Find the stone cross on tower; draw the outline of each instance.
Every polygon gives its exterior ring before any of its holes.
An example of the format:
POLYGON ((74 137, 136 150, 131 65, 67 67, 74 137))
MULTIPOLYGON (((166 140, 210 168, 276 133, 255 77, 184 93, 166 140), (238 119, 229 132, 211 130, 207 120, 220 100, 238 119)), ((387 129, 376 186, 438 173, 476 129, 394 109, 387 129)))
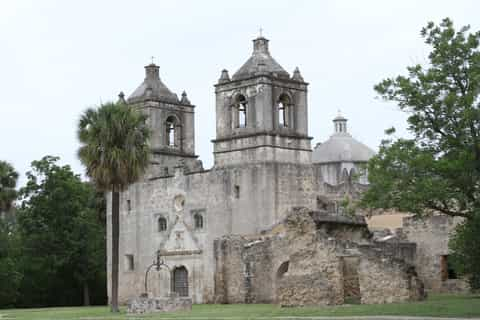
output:
POLYGON ((262 35, 263 30, 260 26, 259 31, 259 36, 260 38, 263 37, 263 33, 262 35))
POLYGON ((151 59, 151 64, 154 64, 154 58, 156 57, 152 56, 150 57, 151 59))

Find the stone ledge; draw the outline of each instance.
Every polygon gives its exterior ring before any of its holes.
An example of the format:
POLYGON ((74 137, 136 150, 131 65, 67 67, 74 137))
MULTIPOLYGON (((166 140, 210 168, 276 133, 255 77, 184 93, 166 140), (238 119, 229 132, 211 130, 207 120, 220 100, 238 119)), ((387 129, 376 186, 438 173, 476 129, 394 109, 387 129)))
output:
POLYGON ((171 296, 169 297, 156 297, 152 298, 146 297, 140 297, 134 298, 129 300, 127 306, 127 314, 140 314, 160 312, 190 311, 191 311, 192 307, 192 297, 183 297, 171 296))

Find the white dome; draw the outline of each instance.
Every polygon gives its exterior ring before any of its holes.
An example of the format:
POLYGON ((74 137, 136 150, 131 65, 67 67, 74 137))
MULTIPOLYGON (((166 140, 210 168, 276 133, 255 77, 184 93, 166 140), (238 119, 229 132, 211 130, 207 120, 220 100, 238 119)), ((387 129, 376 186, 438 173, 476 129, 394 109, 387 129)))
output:
POLYGON ((375 155, 375 152, 367 146, 353 138, 347 131, 346 125, 347 119, 340 116, 338 116, 332 121, 334 122, 335 132, 326 142, 319 144, 315 147, 312 156, 313 163, 351 162, 367 162, 371 157, 375 155))

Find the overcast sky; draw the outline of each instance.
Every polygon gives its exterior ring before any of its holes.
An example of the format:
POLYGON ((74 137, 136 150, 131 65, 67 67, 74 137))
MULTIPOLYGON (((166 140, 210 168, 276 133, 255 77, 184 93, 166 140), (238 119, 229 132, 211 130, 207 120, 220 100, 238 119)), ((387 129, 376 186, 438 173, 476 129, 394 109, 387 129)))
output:
POLYGON ((252 50, 252 42, 261 26, 264 36, 270 39, 270 50, 274 58, 290 73, 298 66, 309 85, 309 132, 314 138, 312 146, 327 139, 333 131, 332 120, 339 108, 349 120, 349 130, 352 135, 376 150, 387 127, 396 126, 399 135, 406 135, 405 116, 394 105, 377 100, 372 87, 383 78, 404 73, 406 66, 427 61, 428 48, 423 44, 418 31, 429 21, 440 22, 443 17, 451 17, 457 27, 468 24, 475 30, 479 30, 480 1, 418 1, 403 0, 391 1, 282 1, 278 0, 266 1, 117 1, 38 1, 0 0, 0 159, 10 161, 22 175, 20 186, 25 182, 24 174, 29 168, 30 162, 46 155, 60 155, 63 164, 70 164, 76 172, 82 173, 83 169, 76 156, 78 145, 76 131, 79 115, 88 107, 116 99, 121 89, 128 96, 144 80, 144 67, 154 55, 163 83, 179 95, 185 89, 196 108, 196 151, 208 169, 213 163, 211 139, 215 137, 215 112, 214 87, 223 68, 228 69, 231 75, 247 60, 252 50))

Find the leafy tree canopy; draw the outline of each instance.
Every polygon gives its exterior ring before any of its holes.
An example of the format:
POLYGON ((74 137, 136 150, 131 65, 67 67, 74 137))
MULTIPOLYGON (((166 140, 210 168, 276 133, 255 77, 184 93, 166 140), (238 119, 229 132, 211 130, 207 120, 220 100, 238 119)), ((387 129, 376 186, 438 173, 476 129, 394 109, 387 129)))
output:
POLYGON ((16 193, 15 189, 18 177, 18 173, 14 169, 12 165, 5 161, 0 161, 0 213, 10 210, 12 202, 16 199, 16 193))
POLYGON ((0 218, 0 299, 0 307, 10 307, 14 306, 19 295, 19 289, 22 278, 22 274, 19 269, 18 260, 20 246, 18 236, 14 227, 14 225, 0 218))
MULTIPOLYGON (((40 160, 32 162, 32 171, 27 172, 27 185, 20 190, 21 204, 17 213, 18 219, 18 229, 22 244, 19 268, 24 272, 20 290, 20 305, 29 306, 68 305, 80 305, 85 298, 89 299, 89 287, 93 287, 105 297, 105 233, 104 222, 98 221, 97 205, 99 196, 91 185, 82 181, 78 175, 74 174, 69 166, 61 166, 57 165, 58 157, 46 156, 40 160)), ((105 302, 100 293, 99 302, 105 302)))
POLYGON ((146 123, 147 116, 126 104, 107 103, 96 109, 89 109, 81 116, 79 124, 78 135, 81 145, 78 154, 81 161, 86 167, 87 175, 92 178, 99 189, 110 190, 114 188, 122 188, 136 181, 143 173, 148 164, 150 149, 148 143, 150 131, 146 123))
POLYGON ((451 20, 446 18, 438 26, 431 22, 420 32, 426 44, 431 47, 428 64, 424 66, 418 64, 407 68, 408 75, 385 79, 374 87, 376 91, 384 100, 396 102, 402 110, 408 113, 408 129, 413 135, 412 139, 393 138, 394 129, 387 130, 390 138, 382 142, 379 153, 368 162, 368 170, 370 186, 360 202, 364 207, 385 209, 390 208, 422 215, 436 211, 449 215, 470 218, 479 212, 480 204, 480 53, 478 49, 480 36, 480 32, 469 33, 469 26, 465 26, 456 31, 451 20))

